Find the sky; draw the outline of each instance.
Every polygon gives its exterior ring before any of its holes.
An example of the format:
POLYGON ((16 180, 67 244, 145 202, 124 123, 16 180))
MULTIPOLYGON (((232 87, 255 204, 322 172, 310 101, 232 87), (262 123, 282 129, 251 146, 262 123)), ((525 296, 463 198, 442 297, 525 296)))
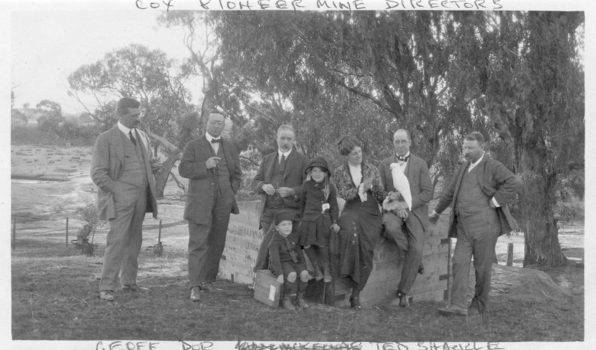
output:
MULTIPOLYGON (((69 75, 82 65, 90 64, 102 59, 106 53, 120 49, 134 43, 143 45, 151 49, 159 49, 165 52, 170 59, 175 59, 179 62, 189 54, 183 43, 183 31, 158 26, 156 19, 160 12, 145 12, 136 10, 122 11, 99 10, 95 11, 61 11, 20 11, 12 13, 11 50, 11 76, 15 94, 15 108, 22 108, 24 103, 28 103, 33 107, 42 100, 47 99, 59 103, 64 113, 78 113, 84 110, 77 100, 67 95, 69 75)), ((89 98, 84 102, 93 104, 93 100, 89 98)), ((198 93, 194 92, 193 98, 197 98, 198 93)))

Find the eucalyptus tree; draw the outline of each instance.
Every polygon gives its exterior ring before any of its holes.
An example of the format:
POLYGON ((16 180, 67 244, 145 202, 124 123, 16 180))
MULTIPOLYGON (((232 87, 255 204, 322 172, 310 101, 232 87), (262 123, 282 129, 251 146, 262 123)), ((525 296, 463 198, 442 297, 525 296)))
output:
MULTIPOLYGON (((583 48, 584 14, 580 12, 501 12, 484 14, 487 25, 476 26, 475 30, 482 38, 485 47, 479 52, 485 62, 476 79, 481 82, 480 96, 475 100, 476 115, 490 120, 490 129, 512 149, 515 168, 522 178, 524 183, 520 198, 523 219, 521 225, 525 232, 525 265, 534 264, 558 266, 567 263, 561 251, 558 236, 557 202, 561 197, 560 193, 571 188, 583 192, 583 186, 570 186, 566 184, 569 176, 577 172, 583 173, 585 138, 583 48)), ((584 193, 578 193, 581 199, 584 193)))
MULTIPOLYGON (((164 151, 168 156, 157 175, 157 196, 161 197, 172 168, 179 157, 182 148, 190 139, 179 138, 181 126, 186 122, 184 116, 195 111, 196 107, 190 102, 191 95, 186 85, 190 73, 178 68, 173 60, 169 60, 162 50, 150 50, 142 45, 132 44, 127 47, 107 53, 104 58, 94 63, 81 66, 68 77, 71 96, 75 97, 93 118, 105 124, 107 118, 112 120, 115 112, 112 108, 115 99, 127 96, 139 99, 144 111, 143 126, 150 136, 164 146, 164 151), (80 94, 86 94, 93 97, 97 107, 92 111, 90 106, 82 101, 80 94)), ((157 154, 158 144, 153 145, 157 154)))
MULTIPOLYGON (((521 226, 526 232, 526 264, 565 264, 557 238, 557 223, 554 213, 556 194, 569 171, 583 165, 584 124, 583 109, 584 96, 580 33, 584 15, 576 13, 406 12, 305 12, 290 13, 246 12, 209 13, 210 22, 218 36, 223 63, 243 79, 254 94, 262 93, 278 97, 285 112, 277 115, 286 120, 300 121, 304 136, 300 143, 302 147, 321 147, 318 141, 328 125, 348 128, 351 133, 363 132, 362 124, 352 122, 361 108, 360 117, 368 121, 372 115, 387 119, 374 127, 379 131, 371 143, 379 144, 390 140, 390 128, 401 127, 411 131, 415 152, 421 155, 435 171, 435 180, 451 177, 456 166, 463 136, 474 129, 489 135, 491 149, 525 179, 519 204, 522 212, 521 226)), ((272 118, 259 117, 251 126, 271 133, 276 119, 274 113, 272 118)), ((258 115, 266 115, 274 104, 260 101, 258 115)))

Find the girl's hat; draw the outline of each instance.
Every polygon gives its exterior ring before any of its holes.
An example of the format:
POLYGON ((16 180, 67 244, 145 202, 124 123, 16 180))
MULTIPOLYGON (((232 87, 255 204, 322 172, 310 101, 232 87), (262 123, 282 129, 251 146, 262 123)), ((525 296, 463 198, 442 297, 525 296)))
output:
POLYGON ((331 176, 331 172, 328 165, 327 161, 322 157, 316 157, 312 159, 311 159, 307 168, 305 172, 307 173, 314 167, 318 167, 324 170, 329 173, 329 176, 331 176))
POLYGON ((280 222, 287 220, 292 221, 296 221, 296 216, 294 212, 286 210, 282 210, 274 215, 274 221, 275 225, 279 225, 280 222))

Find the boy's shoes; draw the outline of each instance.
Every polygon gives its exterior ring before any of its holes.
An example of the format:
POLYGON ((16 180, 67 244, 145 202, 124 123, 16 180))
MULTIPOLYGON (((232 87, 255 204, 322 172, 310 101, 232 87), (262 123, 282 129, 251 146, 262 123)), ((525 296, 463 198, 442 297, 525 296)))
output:
POLYGON ((309 306, 305 301, 303 297, 303 294, 298 294, 296 302, 297 307, 301 309, 305 309, 309 308, 309 306))
POLYGON ((296 310, 296 309, 292 303, 290 299, 290 297, 284 297, 282 303, 283 308, 287 310, 296 310))

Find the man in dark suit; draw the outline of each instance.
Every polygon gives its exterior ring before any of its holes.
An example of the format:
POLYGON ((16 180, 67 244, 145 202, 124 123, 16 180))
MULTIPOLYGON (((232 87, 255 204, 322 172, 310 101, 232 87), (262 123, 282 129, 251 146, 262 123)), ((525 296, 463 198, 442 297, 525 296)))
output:
POLYGON ((98 187, 98 212, 100 220, 108 220, 110 228, 108 234, 99 289, 101 300, 114 301, 113 293, 119 283, 118 278, 120 273, 120 281, 124 290, 133 291, 147 290, 136 285, 138 266, 137 258, 142 244, 142 224, 146 212, 152 212, 154 218, 158 218, 157 204, 154 196, 155 190, 155 180, 153 176, 151 164, 151 149, 149 139, 143 131, 135 129, 140 122, 140 102, 130 98, 123 98, 118 101, 117 112, 119 119, 117 125, 99 135, 95 144, 92 158, 91 175, 92 180, 98 187))
POLYGON ((291 210, 297 212, 300 207, 299 198, 305 177, 305 171, 308 166, 308 158, 294 150, 295 135, 293 127, 289 125, 281 125, 277 132, 277 138, 278 150, 264 157, 252 184, 253 190, 261 195, 261 201, 259 209, 260 221, 259 229, 262 229, 263 239, 254 268, 254 272, 268 267, 268 248, 272 235, 270 228, 276 213, 282 210, 291 210))
POLYGON ((188 143, 185 147, 179 168, 179 172, 182 177, 190 179, 184 214, 184 219, 189 221, 188 265, 189 283, 191 291, 190 300, 195 301, 200 301, 200 290, 207 291, 214 291, 212 284, 216 279, 219 268, 219 264, 225 245, 228 224, 231 213, 238 214, 239 210, 234 197, 240 185, 241 175, 239 156, 234 144, 221 137, 225 122, 224 116, 218 113, 211 113, 208 118, 205 136, 199 138, 188 143))
POLYGON ((466 161, 459 168, 455 177, 445 189, 434 211, 430 217, 431 222, 436 222, 441 212, 450 205, 452 206, 449 237, 458 237, 453 257, 453 283, 450 306, 437 309, 440 315, 474 316, 486 312, 491 280, 491 273, 497 239, 502 234, 517 228, 517 224, 509 212, 507 204, 513 200, 521 184, 514 174, 499 162, 488 157, 483 150, 484 138, 478 131, 465 136, 463 151, 466 161), (474 259, 474 266, 476 279, 475 294, 470 305, 466 305, 469 273, 472 255, 474 259))
POLYGON ((412 200, 411 212, 406 203, 401 198, 399 208, 394 211, 385 212, 383 216, 383 223, 385 227, 385 233, 393 238, 400 249, 406 252, 401 273, 401 277, 396 294, 398 299, 394 300, 391 304, 398 304, 403 307, 409 307, 408 295, 418 273, 423 273, 422 259, 425 235, 429 228, 428 213, 428 202, 433 198, 433 188, 426 162, 420 158, 410 153, 411 139, 409 133, 402 128, 394 133, 393 141, 396 154, 383 160, 379 165, 379 169, 383 185, 387 192, 396 192, 396 186, 393 182, 390 165, 397 162, 408 179, 412 200))

